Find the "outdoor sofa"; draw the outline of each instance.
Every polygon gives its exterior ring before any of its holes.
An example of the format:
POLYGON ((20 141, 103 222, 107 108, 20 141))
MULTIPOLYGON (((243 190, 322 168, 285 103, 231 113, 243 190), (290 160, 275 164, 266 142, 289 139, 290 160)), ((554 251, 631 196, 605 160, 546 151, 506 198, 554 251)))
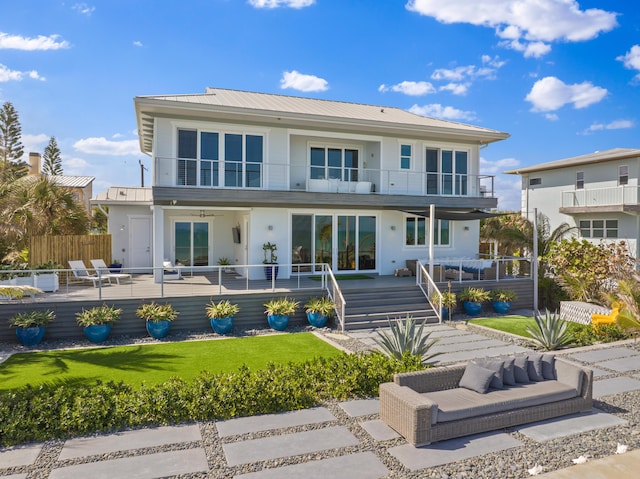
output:
POLYGON ((422 371, 396 374, 393 382, 380 384, 380 418, 416 447, 444 440, 548 419, 579 412, 592 410, 593 373, 590 369, 569 363, 550 354, 531 354, 471 361, 466 364, 430 368, 422 371))

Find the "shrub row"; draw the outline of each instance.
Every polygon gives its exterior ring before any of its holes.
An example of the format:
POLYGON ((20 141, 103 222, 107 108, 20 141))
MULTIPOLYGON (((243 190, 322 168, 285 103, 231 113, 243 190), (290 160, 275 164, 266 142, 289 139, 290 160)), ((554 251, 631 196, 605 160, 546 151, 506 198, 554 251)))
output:
POLYGON ((94 386, 64 385, 44 385, 0 393, 0 445, 5 446, 28 442, 121 430, 126 428, 194 421, 213 420, 307 408, 332 398, 340 400, 377 395, 379 384, 390 380, 395 372, 418 370, 423 368, 419 357, 406 355, 399 361, 377 354, 350 355, 344 354, 333 358, 318 358, 302 363, 291 363, 284 365, 270 364, 266 369, 253 371, 244 366, 234 373, 216 375, 204 372, 191 381, 173 378, 160 385, 136 388, 123 383, 103 383, 99 381, 94 386))
POLYGON ((615 324, 609 325, 601 325, 593 326, 590 324, 586 325, 572 322, 570 322, 569 330, 573 335, 575 344, 578 346, 586 346, 598 343, 607 343, 627 339, 631 337, 631 335, 615 324))

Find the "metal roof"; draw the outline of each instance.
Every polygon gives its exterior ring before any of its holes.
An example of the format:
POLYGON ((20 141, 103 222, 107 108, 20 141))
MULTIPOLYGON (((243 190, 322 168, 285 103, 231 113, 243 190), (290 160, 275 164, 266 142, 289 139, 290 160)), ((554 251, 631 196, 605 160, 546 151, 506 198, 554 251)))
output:
POLYGON ((375 128, 378 133, 387 131, 394 135, 401 131, 407 134, 418 134, 428 132, 456 134, 459 138, 487 143, 508 138, 509 134, 495 130, 451 121, 425 117, 395 107, 381 106, 290 96, 214 88, 207 88, 205 94, 146 96, 135 97, 135 101, 141 147, 147 154, 151 152, 153 133, 153 118, 157 116, 178 114, 175 109, 180 108, 185 116, 197 115, 195 111, 218 112, 225 118, 251 118, 288 125, 287 121, 294 121, 296 125, 304 125, 301 121, 315 122, 330 128, 340 124, 342 128, 350 125, 362 129, 375 128))
POLYGON ((569 158, 543 163, 536 165, 505 171, 504 174, 523 174, 540 171, 556 169, 587 164, 596 163, 632 158, 640 158, 640 149, 617 148, 606 150, 569 158))
POLYGON ((95 177, 89 176, 78 176, 56 175, 50 175, 47 177, 57 185, 62 187, 73 188, 84 188, 90 185, 94 181, 95 177))
POLYGON ((100 204, 104 205, 115 204, 128 204, 151 205, 153 201, 152 198, 152 188, 132 187, 111 187, 106 191, 101 193, 91 200, 91 204, 100 204))

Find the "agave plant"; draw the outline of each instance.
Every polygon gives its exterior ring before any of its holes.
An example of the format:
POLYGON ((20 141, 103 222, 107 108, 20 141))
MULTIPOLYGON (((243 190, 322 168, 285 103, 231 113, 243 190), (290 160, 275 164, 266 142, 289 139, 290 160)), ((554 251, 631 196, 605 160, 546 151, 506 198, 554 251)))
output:
POLYGON ((405 320, 399 319, 390 321, 390 331, 376 331, 379 337, 373 339, 380 347, 383 353, 388 356, 400 360, 406 354, 421 356, 422 364, 426 365, 432 359, 442 353, 440 352, 429 352, 432 347, 438 342, 438 339, 429 339, 432 332, 424 333, 424 322, 417 327, 416 321, 408 315, 405 320))
POLYGON ((544 318, 538 315, 535 316, 537 328, 532 328, 528 327, 527 331, 532 337, 530 341, 537 346, 549 351, 559 349, 570 346, 574 343, 574 338, 572 333, 568 330, 568 326, 566 322, 562 321, 556 313, 551 313, 547 310, 544 318))

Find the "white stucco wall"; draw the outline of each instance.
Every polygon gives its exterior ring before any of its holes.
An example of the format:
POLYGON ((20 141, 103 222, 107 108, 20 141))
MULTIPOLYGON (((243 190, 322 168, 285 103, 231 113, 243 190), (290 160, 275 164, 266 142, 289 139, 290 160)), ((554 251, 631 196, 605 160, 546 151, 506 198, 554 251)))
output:
POLYGON ((108 230, 112 237, 112 254, 113 258, 104 258, 105 261, 119 260, 125 268, 131 265, 130 248, 131 237, 130 230, 130 220, 134 217, 146 217, 151 218, 151 211, 150 206, 112 205, 109 208, 108 223, 108 230))

